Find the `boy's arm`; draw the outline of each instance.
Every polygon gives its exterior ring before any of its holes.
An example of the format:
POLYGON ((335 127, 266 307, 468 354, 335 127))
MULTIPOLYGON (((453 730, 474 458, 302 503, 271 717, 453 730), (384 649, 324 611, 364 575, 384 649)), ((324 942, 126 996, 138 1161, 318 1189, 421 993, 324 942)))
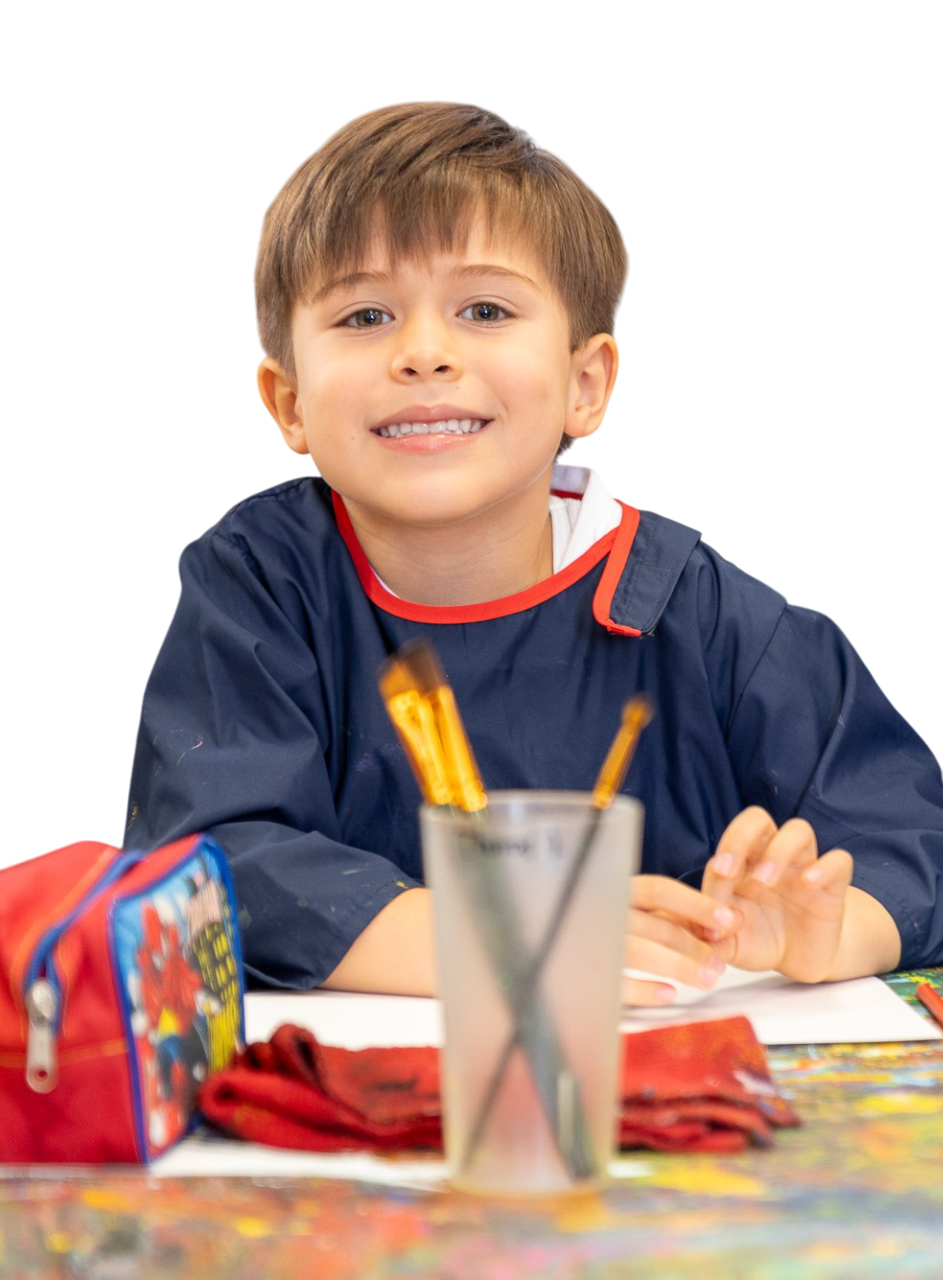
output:
MULTIPOLYGON (((731 700, 724 706, 727 747, 742 804, 761 806, 785 833, 794 819, 805 819, 823 851, 845 851, 855 893, 849 893, 850 915, 830 975, 943 963, 943 788, 939 766, 926 746, 888 701, 849 642, 828 619, 810 610, 785 607, 757 659, 752 651, 745 681, 730 680, 731 700), (865 934, 870 927, 878 929, 873 943, 865 934)), ((716 662, 721 677, 738 649, 737 619, 747 618, 759 588, 749 587, 715 614, 714 634, 730 630, 716 662)), ((789 879, 779 892, 791 892, 796 882, 789 879)), ((823 871, 836 860, 824 853, 823 871)), ((809 885, 799 897, 811 902, 809 885)))
POLYGON ((848 891, 845 914, 839 947, 827 977, 830 981, 892 972, 899 967, 901 952, 901 940, 896 924, 884 906, 868 893, 851 885, 848 891))
MULTIPOLYGON (((662 876, 638 876, 633 891, 633 905, 629 912, 625 966, 657 972, 676 981, 703 987, 713 985, 723 964, 710 969, 712 949, 700 935, 706 927, 719 924, 729 927, 723 907, 691 887, 662 876)), ((402 893, 379 912, 356 940, 323 985, 328 988, 396 994, 435 995, 436 989, 431 891, 421 888, 402 893)), ((626 1002, 644 1004, 660 1003, 659 992, 665 985, 626 978, 622 985, 626 1002)))
POLYGON ((357 937, 344 957, 322 985, 326 988, 392 994, 431 996, 436 992, 431 892, 423 887, 401 893, 383 908, 357 937))
POLYGON ((228 540, 212 533, 187 550, 181 562, 182 594, 177 611, 147 687, 131 785, 127 844, 146 849, 198 830, 210 831, 224 849, 234 878, 246 971, 254 983, 297 989, 316 987, 329 976, 379 911, 418 882, 382 854, 343 841, 324 745, 328 733, 321 691, 326 677, 307 637, 286 617, 250 559, 228 540))
POLYGON ((769 814, 756 806, 742 812, 725 830, 715 855, 705 868, 702 890, 737 911, 739 920, 729 936, 716 938, 715 946, 724 960, 748 970, 775 969, 802 982, 848 979, 893 971, 900 962, 901 938, 892 916, 876 898, 850 884, 853 868, 852 857, 844 850, 832 850, 819 857, 814 830, 804 819, 793 819, 778 828, 769 814))

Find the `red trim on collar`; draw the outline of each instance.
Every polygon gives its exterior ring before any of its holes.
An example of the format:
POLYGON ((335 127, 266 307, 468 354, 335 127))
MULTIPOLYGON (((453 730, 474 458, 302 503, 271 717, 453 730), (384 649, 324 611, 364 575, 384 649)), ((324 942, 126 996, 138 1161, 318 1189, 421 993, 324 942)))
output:
POLYGON ((633 637, 641 636, 641 630, 614 622, 610 613, 613 596, 621 578, 638 528, 640 517, 639 511, 621 502, 623 517, 615 533, 614 543, 602 576, 594 596, 593 611, 595 619, 610 632, 633 637))
MULTIPOLYGON (((557 573, 524 591, 492 601, 469 605, 447 606, 426 605, 408 601, 391 594, 378 579, 360 545, 342 498, 332 489, 331 495, 338 528, 350 554, 365 594, 376 605, 395 616, 422 623, 455 624, 484 621, 524 611, 560 593, 582 577, 612 549, 619 566, 607 598, 610 602, 632 543, 638 522, 638 512, 624 504, 623 518, 619 527, 606 534, 576 560, 557 573), (626 526, 633 514, 635 520, 627 535, 626 526)), ((611 574, 612 561, 611 557, 595 595, 597 601, 611 574)), ((641 633, 604 622, 610 629, 633 635, 641 633)), ((600 620, 594 603, 594 615, 600 620)))

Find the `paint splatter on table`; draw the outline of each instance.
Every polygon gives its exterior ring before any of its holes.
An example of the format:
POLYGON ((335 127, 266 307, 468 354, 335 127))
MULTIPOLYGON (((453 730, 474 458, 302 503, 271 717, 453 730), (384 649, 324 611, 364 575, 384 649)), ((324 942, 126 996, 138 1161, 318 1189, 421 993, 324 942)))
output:
MULTIPOLYGON (((418 1191, 327 1180, 202 1178, 158 1181, 146 1172, 83 1170, 64 1180, 6 1175, 0 1183, 0 1274, 4 1279, 187 1280, 203 1276, 242 1280, 410 1280, 609 1280, 626 1276, 776 1280, 792 1277, 943 1276, 943 1041, 888 1045, 802 1046, 769 1050, 771 1069, 805 1121, 801 1129, 778 1133, 776 1148, 725 1157, 630 1155, 623 1161, 625 1177, 600 1196, 533 1204, 490 1203, 445 1191, 418 1191)), ((918 979, 943 987, 943 971, 925 971, 888 980, 908 1000, 918 979)))

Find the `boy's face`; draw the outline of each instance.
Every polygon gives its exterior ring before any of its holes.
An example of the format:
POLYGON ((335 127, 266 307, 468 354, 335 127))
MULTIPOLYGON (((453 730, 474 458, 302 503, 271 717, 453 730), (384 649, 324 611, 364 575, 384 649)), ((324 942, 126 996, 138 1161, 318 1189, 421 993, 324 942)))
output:
POLYGON ((356 274, 333 282, 310 302, 296 305, 292 323, 295 375, 289 378, 272 359, 264 361, 259 373, 262 395, 294 450, 311 454, 322 477, 344 497, 352 519, 392 530, 398 524, 447 528, 499 507, 534 505, 541 490, 544 515, 551 471, 562 434, 588 435, 600 422, 615 375, 615 344, 607 335, 598 335, 577 352, 570 352, 568 313, 534 254, 512 242, 487 237, 479 224, 462 250, 391 266, 378 246, 356 274))

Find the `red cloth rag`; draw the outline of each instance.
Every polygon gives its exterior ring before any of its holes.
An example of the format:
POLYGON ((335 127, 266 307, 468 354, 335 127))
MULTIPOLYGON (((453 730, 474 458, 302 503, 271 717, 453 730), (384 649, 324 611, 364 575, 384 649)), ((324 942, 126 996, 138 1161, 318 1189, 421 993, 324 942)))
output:
MULTIPOLYGON (((208 1122, 234 1137, 276 1146, 316 1151, 442 1149, 438 1050, 433 1047, 379 1047, 356 1051, 319 1043, 309 1031, 289 1024, 277 1028, 270 1041, 250 1044, 229 1068, 213 1074, 200 1089, 199 1105, 208 1122)), ((737 1017, 658 1028, 623 1036, 620 1082, 620 1144, 623 1149, 642 1147, 664 1151, 739 1151, 752 1142, 770 1146, 773 1127, 794 1126, 800 1121, 771 1081, 763 1051, 746 1017, 737 1017)))

